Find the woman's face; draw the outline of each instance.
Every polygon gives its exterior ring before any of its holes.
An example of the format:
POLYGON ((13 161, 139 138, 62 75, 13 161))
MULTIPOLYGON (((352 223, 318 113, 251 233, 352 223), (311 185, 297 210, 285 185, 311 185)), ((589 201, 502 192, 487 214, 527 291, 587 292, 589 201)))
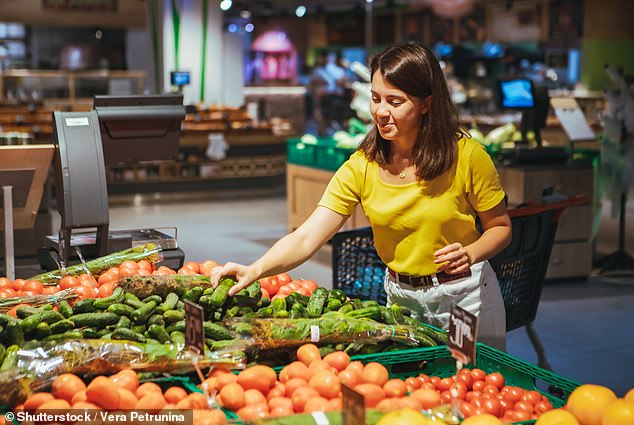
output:
POLYGON ((415 142, 423 116, 429 110, 430 96, 424 100, 406 93, 399 89, 383 78, 381 72, 377 71, 372 78, 371 100, 370 111, 382 138, 392 141, 398 140, 411 143, 415 142))

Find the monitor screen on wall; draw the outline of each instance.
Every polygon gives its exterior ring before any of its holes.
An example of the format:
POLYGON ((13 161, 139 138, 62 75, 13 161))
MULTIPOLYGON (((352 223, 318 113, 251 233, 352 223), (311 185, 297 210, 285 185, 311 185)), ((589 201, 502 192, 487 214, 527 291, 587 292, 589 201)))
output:
POLYGON ((532 81, 528 79, 510 79, 508 80, 498 80, 499 91, 500 95, 500 103, 503 108, 514 109, 529 109, 535 107, 535 102, 534 89, 532 81))

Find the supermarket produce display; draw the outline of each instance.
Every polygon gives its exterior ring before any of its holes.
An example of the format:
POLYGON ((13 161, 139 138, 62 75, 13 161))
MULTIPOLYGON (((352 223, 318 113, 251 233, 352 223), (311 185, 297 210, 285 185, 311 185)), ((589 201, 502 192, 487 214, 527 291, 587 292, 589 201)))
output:
MULTIPOLYGON (((0 402, 4 411, 28 423, 25 415, 51 411, 98 411, 108 416, 123 412, 150 412, 146 420, 178 423, 179 418, 194 424, 234 423, 291 424, 314 424, 321 411, 330 424, 342 423, 342 385, 364 396, 368 424, 490 424, 535 421, 539 424, 622 425, 634 416, 634 390, 621 399, 607 388, 576 383, 479 343, 475 363, 459 370, 446 346, 448 333, 415 320, 405 307, 348 297, 341 288, 329 290, 308 279, 293 279, 286 273, 260 279, 231 298, 228 294, 235 281, 226 277, 213 289, 209 276, 218 263, 210 260, 200 263, 189 261, 179 271, 158 265, 161 250, 150 244, 102 257, 81 265, 46 273, 27 280, 0 278, 0 402), (202 306, 205 351, 201 356, 186 348, 185 301, 202 306)), ((0 423, 7 423, 7 416, 0 416, 0 423)))

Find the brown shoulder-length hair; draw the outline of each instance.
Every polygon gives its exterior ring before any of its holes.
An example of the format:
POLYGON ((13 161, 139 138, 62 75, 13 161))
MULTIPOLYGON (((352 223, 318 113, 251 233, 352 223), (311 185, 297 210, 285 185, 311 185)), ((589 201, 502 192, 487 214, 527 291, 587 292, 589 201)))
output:
MULTIPOLYGON (((431 107, 422 120, 417 140, 413 148, 412 154, 418 179, 428 180, 439 176, 453 165, 457 157, 457 141, 464 133, 459 126, 458 112, 450 97, 448 88, 441 68, 433 53, 429 49, 418 43, 408 43, 389 47, 372 59, 371 66, 371 77, 378 71, 390 83, 407 94, 423 99, 431 95, 431 107)), ((381 137, 375 125, 368 133, 359 147, 371 161, 376 161, 380 166, 388 163, 390 143, 381 137)))

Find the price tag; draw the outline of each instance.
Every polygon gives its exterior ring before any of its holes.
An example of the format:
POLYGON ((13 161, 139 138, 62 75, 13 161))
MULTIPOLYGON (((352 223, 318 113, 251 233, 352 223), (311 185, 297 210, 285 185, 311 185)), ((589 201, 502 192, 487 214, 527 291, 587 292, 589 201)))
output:
POLYGON ((471 363, 475 361, 476 349, 476 342, 478 323, 478 317, 458 306, 453 304, 451 313, 449 327, 448 347, 455 359, 463 364, 471 363))
POLYGON ((200 355, 204 355, 204 330, 203 326, 204 316, 204 310, 198 305, 184 299, 185 317, 185 345, 191 350, 200 355))
POLYGON ((342 425, 353 425, 364 424, 366 423, 365 416, 365 401, 363 395, 362 395, 346 385, 342 383, 342 425))
POLYGON ((311 331, 311 342, 319 342, 320 340, 320 330, 319 326, 315 325, 311 325, 310 329, 311 331))

